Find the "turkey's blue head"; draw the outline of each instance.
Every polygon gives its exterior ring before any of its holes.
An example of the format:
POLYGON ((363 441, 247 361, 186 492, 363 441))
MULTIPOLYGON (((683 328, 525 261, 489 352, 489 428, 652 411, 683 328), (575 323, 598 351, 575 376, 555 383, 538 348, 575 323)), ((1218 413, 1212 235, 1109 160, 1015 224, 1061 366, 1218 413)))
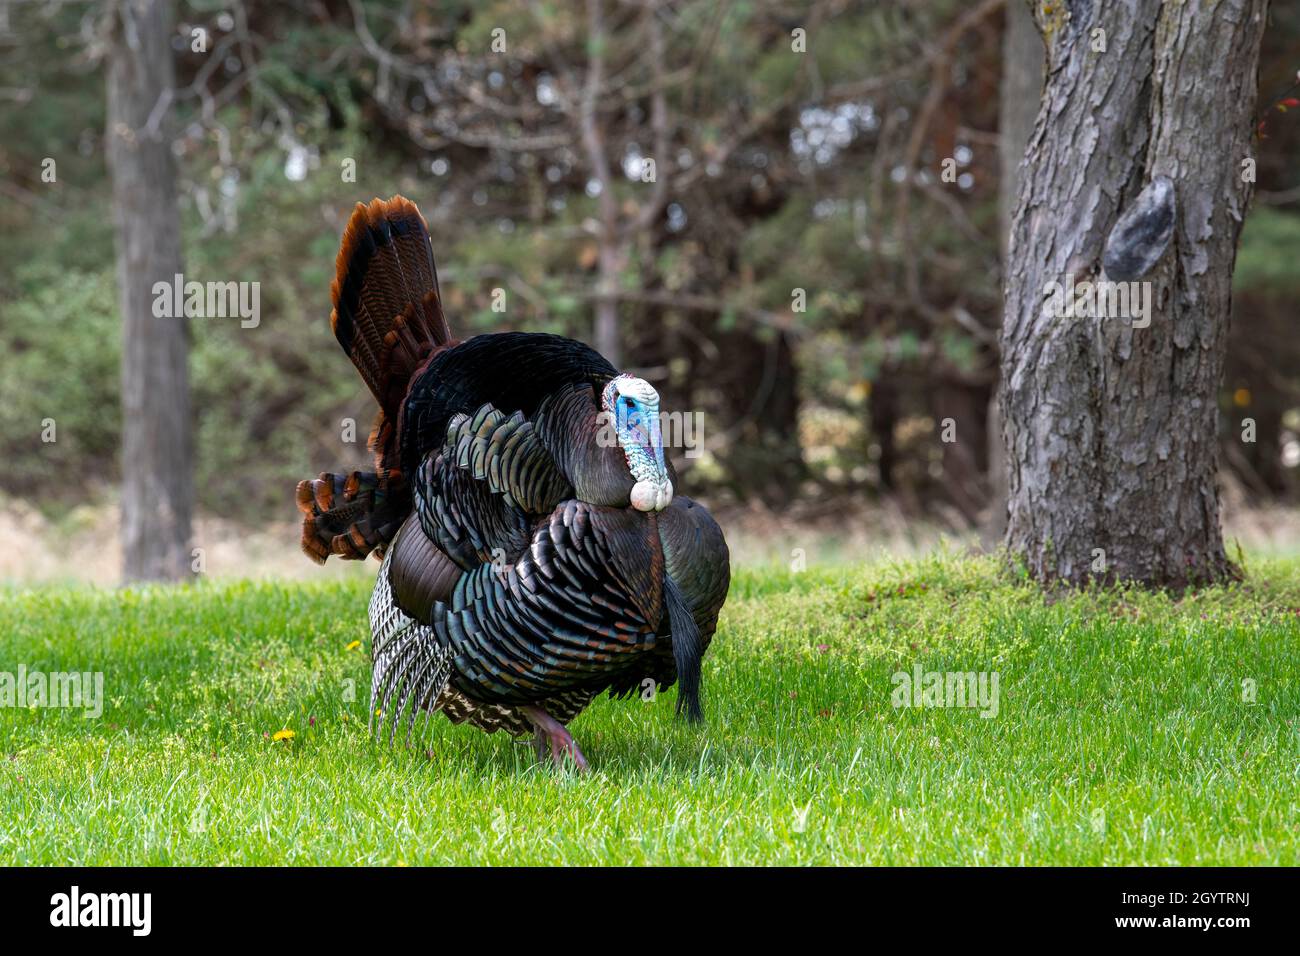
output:
POLYGON ((673 486, 668 476, 662 445, 658 393, 647 381, 627 374, 619 374, 607 384, 602 394, 602 408, 614 425, 618 443, 623 450, 634 482, 630 497, 632 507, 644 512, 661 511, 672 502, 673 486))

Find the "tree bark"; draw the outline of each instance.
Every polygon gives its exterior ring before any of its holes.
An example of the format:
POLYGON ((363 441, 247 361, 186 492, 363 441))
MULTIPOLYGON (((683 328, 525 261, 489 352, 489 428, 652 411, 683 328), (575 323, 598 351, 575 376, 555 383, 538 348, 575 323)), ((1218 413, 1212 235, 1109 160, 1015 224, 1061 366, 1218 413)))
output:
POLYGON ((871 434, 878 444, 880 452, 878 462, 879 485, 882 492, 891 493, 896 489, 895 470, 898 458, 895 434, 895 426, 899 416, 899 393, 888 377, 883 376, 872 387, 868 404, 871 434))
POLYGON ((107 64, 107 157, 112 182, 119 302, 123 324, 122 363, 123 438, 121 515, 124 581, 179 579, 189 575, 192 501, 192 435, 187 361, 188 331, 184 315, 160 319, 153 314, 153 285, 182 273, 175 164, 168 120, 174 83, 170 0, 119 0, 115 2, 107 64))
POLYGON ((1236 245, 1252 187, 1242 177, 1242 162, 1252 155, 1258 62, 1268 0, 1219 0, 1215 3, 1162 3, 1158 0, 1076 0, 1034 7, 1050 55, 1044 99, 1032 135, 1009 248, 1002 354, 1002 408, 1009 467, 1008 545, 1036 579, 1082 584, 1093 578, 1175 587, 1220 579, 1233 573, 1222 544, 1217 486, 1216 391, 1222 376, 1236 245), (1077 282, 1119 278, 1149 283, 1153 303, 1149 327, 1137 328, 1127 318, 1054 318, 1044 306, 1047 283, 1065 283, 1071 273, 1077 282), (1148 230, 1110 235, 1144 190, 1162 176, 1172 184, 1172 235, 1166 246, 1158 240, 1160 215, 1146 217, 1148 230))

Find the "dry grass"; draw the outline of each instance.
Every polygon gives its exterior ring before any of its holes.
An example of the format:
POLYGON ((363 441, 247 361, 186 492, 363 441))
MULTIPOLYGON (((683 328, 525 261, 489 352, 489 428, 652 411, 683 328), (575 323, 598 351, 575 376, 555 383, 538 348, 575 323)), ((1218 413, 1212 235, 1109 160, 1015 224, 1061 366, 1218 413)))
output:
MULTIPOLYGON (((954 516, 942 515, 916 520, 889 502, 853 508, 839 502, 799 503, 782 514, 758 506, 729 508, 718 512, 737 565, 790 566, 802 556, 807 565, 841 564, 884 558, 912 558, 931 553, 944 541, 961 551, 979 549, 981 536, 954 516)), ((118 583, 120 572, 118 512, 112 503, 81 507, 52 520, 24 502, 8 502, 0 513, 0 537, 8 546, 0 550, 0 584, 85 583, 108 586, 118 583)), ((300 527, 295 519, 252 527, 210 515, 198 519, 194 542, 205 549, 206 575, 217 580, 246 579, 328 580, 372 576, 374 565, 331 560, 323 569, 304 557, 298 547, 300 527)), ((1225 532, 1232 552, 1237 544, 1250 553, 1282 556, 1300 553, 1300 508, 1250 507, 1232 488, 1224 494, 1225 532)))

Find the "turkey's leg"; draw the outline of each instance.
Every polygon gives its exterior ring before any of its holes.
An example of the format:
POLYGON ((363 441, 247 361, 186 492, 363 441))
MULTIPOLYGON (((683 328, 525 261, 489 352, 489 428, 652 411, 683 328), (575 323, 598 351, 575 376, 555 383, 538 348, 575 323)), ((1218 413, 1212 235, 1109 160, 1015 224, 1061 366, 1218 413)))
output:
POLYGON ((557 766, 562 765, 566 755, 572 759, 579 770, 587 771, 588 766, 576 742, 564 726, 540 707, 528 705, 518 709, 528 718, 535 728, 535 745, 539 759, 545 759, 548 748, 552 760, 557 766))

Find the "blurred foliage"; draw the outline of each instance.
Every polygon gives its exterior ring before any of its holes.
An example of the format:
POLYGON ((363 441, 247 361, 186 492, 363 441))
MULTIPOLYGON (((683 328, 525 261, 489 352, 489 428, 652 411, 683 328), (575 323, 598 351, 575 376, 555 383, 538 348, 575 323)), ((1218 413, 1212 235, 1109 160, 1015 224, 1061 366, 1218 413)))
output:
MULTIPOLYGON (((926 57, 968 5, 954 1, 829 3, 682 1, 664 9, 666 104, 672 127, 670 157, 656 157, 673 184, 662 210, 627 240, 618 277, 626 365, 646 371, 672 408, 704 412, 710 453, 682 464, 694 492, 780 502, 799 494, 904 492, 922 507, 948 497, 952 481, 932 441, 935 423, 954 403, 982 424, 997 362, 989 338, 999 322, 997 110, 1002 29, 993 16, 954 43, 951 84, 912 156, 908 144, 932 77, 926 57), (958 156, 959 183, 940 183, 939 163, 958 156), (808 54, 791 55, 792 30, 808 30, 808 54)), ((328 331, 329 289, 339 234, 354 201, 402 192, 418 202, 430 224, 449 320, 459 336, 511 327, 591 338, 601 209, 574 115, 555 99, 565 82, 577 93, 594 50, 605 56, 611 85, 598 110, 618 215, 631 220, 652 189, 630 172, 653 148, 646 17, 640 5, 605 3, 609 36, 593 46, 581 4, 366 1, 362 29, 345 0, 246 5, 194 0, 178 5, 178 150, 186 277, 260 282, 261 324, 245 330, 235 318, 190 321, 199 507, 233 516, 293 518, 293 483, 316 472, 364 466, 373 402, 328 331), (196 54, 187 42, 195 25, 210 30, 212 50, 196 54), (491 51, 495 31, 505 30, 508 52, 491 51), (343 441, 344 419, 356 421, 356 442, 343 441), (492 310, 498 288, 510 302, 506 313, 492 310)), ((9 32, 0 38, 0 449, 5 490, 60 505, 105 491, 117 478, 119 344, 109 188, 103 162, 103 82, 95 37, 101 4, 30 3, 9 8, 9 32), (57 421, 58 443, 41 445, 41 421, 57 421), (41 180, 44 159, 57 160, 57 182, 41 180)), ((1283 455, 1300 367, 1276 364, 1294 296, 1300 217, 1285 192, 1300 187, 1300 112, 1272 112, 1260 148, 1260 189, 1283 198, 1251 213, 1238 262, 1238 313, 1224 404, 1246 388, 1254 408, 1276 410, 1272 455, 1283 455)), ((1269 104, 1294 81, 1300 14, 1275 8, 1260 77, 1269 104)))
POLYGON ((4 373, 0 378, 0 435, 4 435, 4 485, 28 497, 43 497, 55 476, 72 475, 71 488, 110 481, 112 472, 86 473, 109 465, 117 452, 120 424, 119 388, 120 328, 111 272, 89 273, 63 267, 57 261, 42 259, 22 265, 13 275, 17 290, 0 314, 0 334, 6 353, 4 373), (53 432, 46 431, 46 423, 53 420, 53 432))
POLYGON ((1296 294, 1300 269, 1300 223, 1294 213, 1287 213, 1268 207, 1254 209, 1244 225, 1234 275, 1234 290, 1259 295, 1276 295, 1291 298, 1296 294))

